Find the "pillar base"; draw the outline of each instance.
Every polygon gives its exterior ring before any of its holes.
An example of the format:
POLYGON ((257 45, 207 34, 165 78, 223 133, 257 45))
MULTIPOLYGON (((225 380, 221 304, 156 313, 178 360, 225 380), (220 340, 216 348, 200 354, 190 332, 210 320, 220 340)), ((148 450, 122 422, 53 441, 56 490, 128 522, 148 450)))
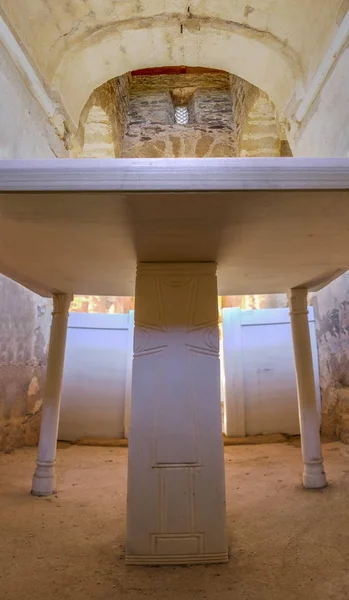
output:
POLYGON ((155 566, 166 565, 170 566, 177 565, 185 565, 212 564, 218 564, 227 563, 229 560, 228 553, 220 553, 216 554, 180 555, 174 555, 154 556, 144 555, 146 556, 136 555, 126 555, 125 563, 129 566, 155 566))
POLYGON ((322 460, 315 463, 307 463, 304 465, 303 478, 303 484, 304 488, 309 489, 320 489, 326 487, 327 485, 326 473, 325 473, 322 460))
POLYGON ((35 473, 33 477, 32 485, 32 489, 31 493, 35 496, 48 496, 53 495, 56 491, 55 463, 44 463, 38 462, 37 467, 35 473))

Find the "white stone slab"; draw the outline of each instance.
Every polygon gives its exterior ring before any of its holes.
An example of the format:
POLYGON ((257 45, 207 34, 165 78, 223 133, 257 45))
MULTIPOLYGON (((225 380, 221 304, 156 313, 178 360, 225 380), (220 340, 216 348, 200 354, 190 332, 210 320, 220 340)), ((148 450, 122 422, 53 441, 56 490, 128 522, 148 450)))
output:
POLYGON ((198 158, 130 159, 84 159, 36 160, 8 160, 0 161, 0 191, 90 191, 94 190, 107 191, 146 191, 165 190, 174 191, 187 190, 308 190, 349 189, 349 158, 343 158, 198 158))

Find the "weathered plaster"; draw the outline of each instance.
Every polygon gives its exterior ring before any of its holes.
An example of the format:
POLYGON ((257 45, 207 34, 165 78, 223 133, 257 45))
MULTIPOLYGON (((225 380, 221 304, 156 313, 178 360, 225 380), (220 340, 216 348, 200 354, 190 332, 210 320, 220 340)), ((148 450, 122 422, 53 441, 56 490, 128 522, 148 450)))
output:
POLYGON ((173 17, 155 17, 139 23, 132 19, 121 27, 120 23, 113 25, 109 31, 100 30, 67 53, 57 69, 51 85, 59 92, 72 120, 76 123, 82 108, 93 89, 109 79, 131 70, 152 66, 175 65, 181 64, 217 68, 234 73, 266 91, 281 111, 285 107, 295 88, 296 79, 300 77, 299 66, 293 55, 284 55, 284 44, 278 42, 268 43, 268 34, 253 36, 244 28, 218 26, 205 19, 197 21, 197 26, 194 30, 185 26, 181 29, 181 14, 173 17), (273 73, 273 78, 267 77, 267 73, 273 73))
MULTIPOLYGON (((37 444, 40 422, 40 413, 50 317, 50 302, 43 299, 10 280, 0 275, 0 449, 9 449, 26 444, 37 444)), ((67 152, 43 108, 33 96, 4 47, 0 43, 0 87, 1 91, 0 136, 0 159, 27 158, 53 158, 67 156, 67 152)))
POLYGON ((60 113, 58 105, 51 99, 39 78, 38 74, 31 64, 22 48, 0 14, 0 44, 3 45, 17 69, 30 92, 48 118, 50 122, 54 127, 56 132, 60 139, 64 140, 66 133, 64 116, 60 113))
POLYGON ((316 320, 320 374, 320 382, 322 397, 322 429, 326 434, 340 437, 344 442, 349 443, 349 271, 324 288, 316 294, 314 304, 316 320))
POLYGON ((299 56, 304 70, 316 67, 335 30, 343 12, 343 0, 333 0, 329 3, 325 0, 296 0, 292 2, 288 0, 250 0, 247 6, 244 0, 232 2, 219 0, 192 0, 190 6, 183 0, 175 0, 166 5, 160 0, 139 0, 136 4, 131 0, 124 0, 123 2, 92 0, 82 3, 77 0, 70 0, 63 5, 51 0, 34 0, 29 4, 24 0, 2 0, 2 10, 28 48, 39 68, 47 73, 49 65, 56 64, 61 60, 63 53, 83 40, 90 42, 88 38, 124 22, 137 18, 140 22, 160 16, 164 19, 175 17, 193 30, 198 26, 197 19, 223 22, 228 26, 242 30, 245 35, 260 36, 266 40, 276 38, 285 52, 294 53, 299 56), (28 15, 35 19, 36 28, 28 27, 28 15), (48 48, 48 52, 42 53, 43 44, 48 48))
POLYGON ((348 100, 349 78, 349 47, 347 47, 338 59, 331 73, 301 126, 292 131, 290 136, 293 140, 292 149, 295 156, 327 157, 332 156, 349 156, 349 104, 348 100))
POLYGON ((1 100, 0 125, 0 159, 19 158, 51 158, 67 156, 67 152, 63 144, 42 108, 29 91, 6 50, 0 43, 0 78, 1 100))
POLYGON ((42 395, 46 361, 46 355, 49 333, 51 302, 36 295, 4 276, 0 276, 0 449, 7 450, 24 445, 35 445, 38 440, 42 395))
MULTIPOLYGON (((312 110, 312 90, 315 90, 314 103, 321 102, 325 116, 332 95, 318 89, 334 69, 339 70, 335 63, 340 53, 336 49, 340 40, 341 53, 344 46, 348 5, 347 0, 262 0, 228 2, 228 0, 194 0, 189 4, 181 0, 165 4, 160 0, 125 0, 121 3, 114 0, 92 0, 82 3, 77 0, 70 0, 63 5, 52 0, 34 0, 29 3, 25 0, 2 0, 0 10, 53 99, 60 102, 62 110, 68 115, 69 127, 75 131, 82 110, 93 90, 111 79, 138 68, 171 65, 187 65, 218 68, 237 75, 267 93, 282 119, 286 114, 289 124, 288 138, 295 156, 326 152, 335 155, 335 144, 328 133, 322 138, 318 128, 324 118, 310 120, 312 110), (303 111, 306 104, 306 115, 301 120, 301 132, 295 115, 303 111), (329 63, 326 56, 333 56, 329 63)), ((345 136, 346 110, 343 106, 343 117, 337 110, 338 132, 341 138, 340 148, 346 152, 345 136)))

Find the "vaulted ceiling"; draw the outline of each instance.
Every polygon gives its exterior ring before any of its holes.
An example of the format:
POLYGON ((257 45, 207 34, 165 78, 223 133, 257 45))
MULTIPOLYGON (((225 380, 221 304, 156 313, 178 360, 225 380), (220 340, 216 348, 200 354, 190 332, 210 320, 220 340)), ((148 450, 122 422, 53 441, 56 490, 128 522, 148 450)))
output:
POLYGON ((296 94, 301 94, 314 73, 349 6, 349 0, 130 0, 0 0, 1 14, 41 76, 50 92, 65 108, 72 123, 77 124, 81 110, 93 89, 109 79, 131 70, 153 67, 185 65, 218 68, 237 74, 267 92, 281 112, 296 94))

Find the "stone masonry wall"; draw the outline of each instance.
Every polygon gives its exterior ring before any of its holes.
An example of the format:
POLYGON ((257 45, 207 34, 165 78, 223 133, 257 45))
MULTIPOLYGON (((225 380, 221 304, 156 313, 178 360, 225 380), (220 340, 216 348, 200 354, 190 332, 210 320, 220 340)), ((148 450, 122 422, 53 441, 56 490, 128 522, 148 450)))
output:
MULTIPOLYGON (((46 349, 48 340, 50 319, 50 302, 39 297, 0 274, 0 449, 8 449, 26 444, 36 444, 38 440, 43 383, 46 360, 46 349)), ((1 101, 0 126, 0 159, 45 159, 66 158, 68 154, 65 144, 28 88, 20 73, 4 47, 0 43, 0 79, 1 101)))
POLYGON ((345 443, 349 443, 349 271, 315 294, 313 302, 315 311, 320 373, 320 382, 322 401, 322 430, 326 435, 338 437, 345 443))
POLYGON ((122 158, 141 157, 145 158, 210 157, 229 157, 237 155, 236 127, 234 122, 228 74, 182 74, 176 75, 140 76, 134 77, 131 84, 128 117, 128 124, 123 141, 122 158), (175 123, 174 110, 175 105, 187 105, 189 113, 189 125, 179 125, 175 123))
POLYGON ((198 89, 202 88, 209 89, 230 89, 230 81, 228 73, 201 73, 190 74, 172 74, 164 75, 142 76, 137 76, 132 78, 131 91, 132 94, 143 94, 149 91, 153 91, 158 92, 163 91, 167 91, 179 88, 187 88, 198 89))
POLYGON ((90 108, 84 128, 84 141, 82 150, 78 157, 82 158, 115 158, 117 150, 116 143, 111 123, 107 113, 105 111, 101 106, 94 105, 90 108))
POLYGON ((193 104, 192 109, 194 118, 196 123, 209 125, 218 130, 225 128, 233 129, 234 120, 233 119, 231 94, 229 90, 211 89, 213 90, 199 89, 193 94, 193 104))
POLYGON ((75 146, 70 156, 105 158, 121 157, 125 158, 192 157, 278 156, 290 156, 289 149, 281 144, 281 135, 275 108, 266 95, 249 83, 236 76, 225 73, 188 73, 132 77, 127 74, 110 81, 96 89, 83 110, 75 146), (176 105, 188 106, 190 124, 183 126, 175 124, 174 109, 176 105))
POLYGON ((217 128, 207 125, 166 125, 130 126, 125 135, 122 158, 129 158, 137 157, 142 158, 160 158, 164 157, 171 158, 195 157, 199 158, 206 157, 223 157, 236 156, 237 147, 234 131, 229 129, 221 131, 217 135, 217 128))
POLYGON ((232 103, 232 109, 234 117, 234 122, 236 131, 237 141, 239 148, 240 153, 241 139, 244 128, 246 124, 251 107, 259 95, 259 89, 248 82, 234 75, 230 74, 229 77, 229 87, 232 103))
POLYGON ((245 157, 280 157, 281 148, 280 129, 275 107, 266 94, 260 91, 251 106, 243 127, 242 134, 240 140, 240 156, 245 157))
POLYGON ((170 92, 168 91, 150 91, 143 94, 131 94, 128 108, 126 134, 131 127, 136 126, 142 127, 149 124, 155 124, 170 125, 174 123, 174 107, 170 92))
POLYGON ((102 158, 109 158, 120 157, 121 153, 121 145, 126 126, 129 100, 129 77, 127 74, 109 81, 96 89, 85 106, 81 115, 79 129, 76 137, 74 149, 71 153, 71 157, 102 158))

